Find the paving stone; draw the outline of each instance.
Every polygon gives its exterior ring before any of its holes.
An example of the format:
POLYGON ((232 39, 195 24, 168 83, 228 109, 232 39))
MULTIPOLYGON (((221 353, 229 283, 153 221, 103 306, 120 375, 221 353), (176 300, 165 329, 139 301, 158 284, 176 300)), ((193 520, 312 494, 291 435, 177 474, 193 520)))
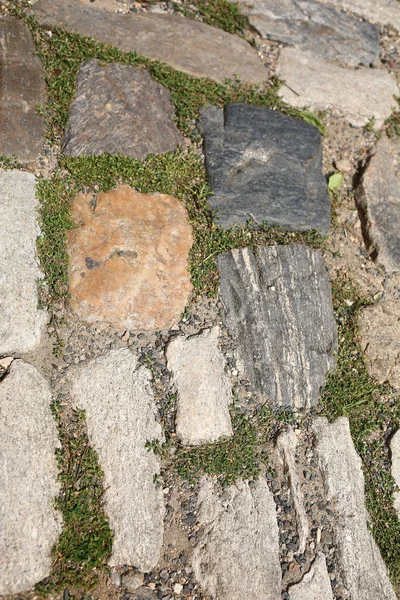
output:
POLYGON ((0 355, 30 352, 39 343, 47 321, 47 313, 43 310, 38 310, 38 300, 37 281, 42 277, 36 256, 36 240, 40 232, 37 220, 37 210, 38 204, 35 197, 35 178, 32 174, 16 170, 0 172, 0 221, 3 225, 0 230, 0 355))
POLYGON ((104 153, 115 154, 120 153, 142 161, 149 154, 162 154, 176 149, 179 145, 184 143, 184 139, 174 123, 174 108, 169 90, 152 80, 147 71, 127 65, 113 63, 102 65, 98 60, 94 59, 81 65, 77 79, 77 91, 71 106, 69 118, 63 142, 63 153, 77 157, 82 154, 96 155, 104 153))
POLYGON ((249 19, 250 24, 254 27, 263 38, 275 40, 295 47, 319 57, 330 60, 337 60, 346 65, 353 66, 360 64, 367 66, 376 64, 379 57, 379 28, 366 21, 361 20, 335 8, 315 0, 261 0, 252 0, 251 4, 241 3, 241 10, 249 19))
POLYGON ((284 101, 298 108, 306 108, 313 111, 331 110, 333 114, 342 117, 355 127, 361 127, 367 124, 369 120, 373 118, 375 127, 380 128, 396 106, 394 96, 398 96, 399 92, 395 78, 384 70, 361 68, 356 70, 346 69, 297 49, 288 47, 281 50, 277 66, 277 74, 285 83, 278 92, 284 101))
POLYGON ((286 116, 267 108, 242 104, 232 104, 220 109, 216 107, 207 107, 202 113, 200 125, 204 140, 207 173, 214 195, 209 201, 212 208, 217 211, 217 221, 224 229, 236 224, 244 224, 251 218, 257 222, 267 221, 269 225, 276 225, 292 230, 303 231, 315 228, 326 234, 330 224, 330 206, 326 182, 321 172, 322 162, 321 136, 317 129, 301 120, 286 116))
POLYGON ((368 368, 371 374, 381 383, 388 381, 393 386, 400 390, 400 305, 398 301, 382 301, 365 308, 362 312, 360 319, 360 331, 361 347, 364 352, 368 368))
POLYGON ((0 59, 1 77, 0 100, 0 155, 16 155, 19 161, 25 164, 36 160, 41 151, 44 142, 45 126, 44 119, 37 111, 37 105, 44 107, 46 99, 46 90, 41 62, 35 54, 35 46, 30 31, 22 21, 6 17, 0 17, 0 59))
POLYGON ((209 26, 201 22, 170 14, 140 13, 121 15, 79 4, 73 0, 40 0, 28 11, 37 18, 41 25, 51 28, 60 27, 75 33, 96 38, 100 42, 115 46, 124 52, 136 52, 149 58, 163 61, 176 69, 197 77, 208 77, 220 82, 237 74, 242 80, 254 83, 262 83, 268 79, 268 73, 256 52, 246 41, 237 36, 209 26))
POLYGON ((391 469, 391 473, 399 489, 395 492, 394 497, 394 506, 400 518, 400 429, 394 435, 391 440, 390 444, 392 464, 391 469))
POLYGON ((400 164, 400 143, 389 140, 386 136, 382 136, 377 145, 375 153, 371 158, 356 190, 355 197, 362 225, 363 234, 367 250, 371 256, 386 268, 388 272, 400 271, 400 174, 396 174, 395 157, 400 164))
POLYGON ((151 372, 145 367, 139 365, 137 357, 128 349, 111 350, 108 354, 94 360, 77 372, 72 381, 72 401, 78 407, 85 410, 89 441, 98 454, 100 464, 104 472, 105 508, 114 536, 110 565, 132 565, 144 572, 150 571, 158 561, 162 547, 164 507, 162 489, 156 487, 153 477, 160 472, 160 461, 156 455, 145 448, 146 440, 162 440, 161 426, 156 421, 156 407, 151 386, 151 372))
POLYGON ((327 570, 326 561, 324 554, 321 551, 317 556, 309 571, 304 575, 302 581, 289 587, 290 600, 334 600, 330 583, 329 575, 327 570))
POLYGON ((323 0, 338 8, 345 9, 363 17, 373 23, 384 25, 390 25, 400 31, 400 7, 397 0, 379 0, 379 3, 374 0, 323 0))
POLYGON ((224 372, 225 360, 218 346, 219 328, 214 326, 211 330, 207 330, 200 334, 186 338, 180 336, 173 338, 168 345, 166 353, 168 369, 172 372, 174 381, 178 392, 176 419, 176 433, 184 444, 195 445, 216 441, 221 437, 233 435, 228 405, 232 402, 232 395, 230 379, 224 372))
POLYGON ((281 570, 279 560, 279 537, 275 502, 265 479, 261 478, 253 484, 239 480, 231 487, 220 490, 216 480, 209 478, 202 478, 198 504, 198 519, 203 531, 194 551, 192 562, 195 575, 203 589, 213 598, 220 600, 242 600, 246 598, 253 600, 275 600, 280 597, 281 587, 281 570))
POLYGON ((385 565, 381 557, 379 550, 367 525, 369 518, 365 507, 364 482, 361 460, 354 447, 347 417, 342 417, 330 424, 325 417, 315 419, 313 430, 316 437, 316 454, 323 477, 327 500, 335 505, 335 518, 332 523, 337 558, 345 584, 352 600, 369 600, 374 597, 383 600, 396 600, 396 596, 387 574, 385 565))
POLYGON ((276 445, 288 477, 290 482, 290 488, 297 519, 297 529, 299 537, 299 548, 298 553, 301 554, 305 551, 308 537, 310 533, 307 515, 305 510, 303 493, 301 488, 301 484, 296 463, 296 454, 298 443, 297 437, 290 425, 287 430, 279 435, 276 445))
POLYGON ((220 272, 220 296, 226 311, 225 320, 236 344, 239 361, 246 374, 257 390, 265 394, 274 405, 306 408, 314 405, 318 402, 320 388, 324 385, 326 373, 334 366, 334 352, 337 346, 337 332, 333 314, 330 284, 321 253, 302 245, 291 244, 287 246, 274 246, 260 248, 256 255, 248 248, 233 250, 218 257, 218 265, 220 272))
POLYGON ((192 232, 183 203, 171 196, 160 194, 140 194, 125 184, 107 193, 99 193, 94 211, 90 202, 91 198, 79 193, 72 203, 72 217, 77 226, 69 232, 70 271, 69 276, 72 310, 80 320, 91 324, 106 322, 121 330, 160 330, 173 326, 179 319, 188 301, 192 288, 187 262, 192 240, 192 232))
POLYGON ((50 574, 52 563, 51 551, 61 531, 61 519, 54 509, 54 501, 59 491, 55 452, 59 444, 56 425, 50 412, 51 395, 48 383, 34 367, 20 360, 14 360, 9 368, 9 372, 0 383, 0 520, 1 524, 0 541, 0 595, 13 594, 25 592, 50 574))

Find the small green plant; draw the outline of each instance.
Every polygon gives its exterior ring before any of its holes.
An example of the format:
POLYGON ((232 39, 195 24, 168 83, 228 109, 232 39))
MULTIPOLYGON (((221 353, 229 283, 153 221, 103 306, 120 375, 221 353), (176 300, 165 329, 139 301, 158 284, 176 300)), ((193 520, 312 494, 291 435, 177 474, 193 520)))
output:
POLYGON ((85 416, 83 411, 75 411, 71 416, 67 427, 60 414, 59 405, 53 404, 52 411, 58 425, 61 447, 57 452, 58 465, 60 472, 59 479, 61 486, 60 494, 56 501, 56 507, 62 514, 63 528, 58 541, 53 550, 53 561, 52 572, 48 578, 36 586, 37 592, 45 594, 69 585, 81 591, 90 587, 96 583, 98 569, 104 566, 111 552, 112 534, 103 508, 103 473, 99 465, 96 452, 89 445, 85 427, 85 416))
POLYGON ((0 169, 6 170, 19 169, 21 168, 21 165, 16 155, 0 155, 0 169))
POLYGON ((392 138, 395 137, 400 136, 400 98, 396 98, 399 105, 399 108, 393 112, 391 116, 385 121, 385 127, 387 135, 392 138))

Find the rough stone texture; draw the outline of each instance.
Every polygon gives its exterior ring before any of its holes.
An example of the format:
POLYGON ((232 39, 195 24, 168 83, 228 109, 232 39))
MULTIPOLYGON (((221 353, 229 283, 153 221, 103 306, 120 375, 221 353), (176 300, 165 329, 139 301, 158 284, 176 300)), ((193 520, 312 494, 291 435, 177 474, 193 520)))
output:
POLYGON ((239 480, 231 487, 221 490, 216 481, 209 478, 202 478, 199 496, 198 519, 204 529, 194 551, 192 562, 195 575, 204 590, 217 600, 275 600, 280 597, 281 587, 281 570, 279 560, 279 538, 275 502, 265 479, 261 478, 250 487, 249 483, 239 480))
POLYGON ((361 68, 357 70, 346 69, 296 49, 287 47, 281 50, 277 66, 277 75, 287 83, 282 86, 279 92, 283 100, 298 108, 305 108, 315 111, 332 110, 333 114, 344 118, 352 125, 358 127, 366 125, 370 119, 374 117, 374 124, 377 128, 381 127, 396 106, 396 100, 392 97, 400 94, 394 77, 384 70, 361 68))
POLYGON ((290 586, 289 590, 290 600, 333 600, 333 596, 329 576, 326 565, 326 560, 324 555, 321 551, 316 558, 308 573, 306 573, 300 583, 290 586))
POLYGON ((167 366, 172 373, 178 393, 177 402, 176 425, 176 433, 184 444, 197 445, 214 441, 221 437, 233 435, 228 406, 232 400, 230 379, 224 372, 225 360, 218 346, 219 327, 215 327, 198 335, 187 338, 181 336, 173 338, 166 350, 167 366))
POLYGON ((400 31, 400 7, 397 0, 379 0, 379 3, 375 0, 323 0, 338 8, 345 9, 363 17, 373 23, 391 25, 400 31))
POLYGON ((320 387, 324 384, 327 371, 334 366, 333 354, 337 344, 337 332, 333 314, 330 284, 321 253, 306 246, 292 244, 287 246, 262 247, 255 256, 249 248, 237 249, 219 256, 218 263, 220 274, 220 296, 226 311, 226 322, 236 342, 239 358, 247 375, 257 390, 265 394, 274 404, 298 408, 314 406, 318 400, 320 387))
POLYGON ((400 390, 400 306, 398 301, 386 301, 379 302, 363 310, 360 321, 360 330, 361 346, 365 354, 368 367, 372 375, 374 375, 380 383, 387 381, 392 385, 400 390))
POLYGON ((42 277, 36 258, 36 240, 40 232, 36 213, 38 204, 35 197, 35 178, 33 174, 15 170, 10 171, 0 171, 0 221, 1 225, 0 234, 0 355, 29 352, 39 343, 47 320, 47 313, 43 310, 38 310, 37 280, 42 277))
POLYGON ((232 78, 236 73, 242 80, 254 83, 261 83, 267 80, 268 74, 256 52, 246 41, 237 36, 209 26, 201 22, 170 14, 140 13, 123 15, 115 14, 78 4, 73 0, 40 0, 28 11, 38 19, 41 24, 49 28, 62 27, 70 31, 95 38, 101 42, 113 45, 125 52, 136 52, 150 58, 163 61, 176 69, 197 77, 208 77, 217 81, 222 81, 226 78, 232 78))
POLYGON ((0 594, 15 594, 28 590, 50 573, 52 563, 51 552, 61 530, 60 516, 55 512, 53 504, 59 490, 57 482, 57 469, 55 450, 59 445, 56 426, 50 411, 51 395, 48 383, 35 368, 21 360, 14 360, 9 368, 9 372, 0 383, 0 557, 0 594))
POLYGON ((83 321, 89 323, 108 322, 118 329, 141 330, 159 330, 170 327, 179 320, 191 293, 190 277, 187 266, 188 253, 192 244, 192 231, 187 219, 187 212, 180 201, 168 195, 136 193, 130 186, 124 185, 107 193, 99 193, 94 211, 89 198, 81 193, 73 200, 72 217, 77 225, 69 234, 70 271, 69 275, 72 311, 83 321))
POLYGON ((234 103, 223 108, 207 107, 202 113, 200 126, 204 139, 207 173, 214 195, 210 200, 210 206, 218 212, 217 222, 226 229, 237 223, 244 224, 251 218, 259 222, 267 221, 269 225, 278 225, 287 229, 302 231, 315 228, 326 234, 330 224, 330 205, 326 183, 321 171, 322 163, 321 136, 317 129, 301 120, 286 116, 267 108, 234 103))
POLYGON ((149 154, 162 154, 176 149, 178 145, 184 143, 184 139, 174 123, 174 109, 169 91, 161 85, 152 80, 148 72, 131 66, 112 63, 102 66, 98 60, 94 59, 81 65, 77 79, 77 91, 71 107, 68 123, 63 141, 63 153, 75 156, 83 154, 120 153, 142 160, 149 154))
POLYGON ((263 38, 275 40, 329 60, 337 60, 349 66, 356 66, 360 64, 367 66, 373 65, 377 62, 379 55, 379 30, 377 26, 349 15, 331 6, 324 5, 315 0, 252 0, 251 5, 244 2, 240 5, 242 13, 248 16, 250 24, 254 27, 263 38))
POLYGON ((351 600, 370 600, 375 597, 384 600, 396 600, 396 596, 386 572, 386 568, 372 535, 367 526, 368 514, 365 507, 364 488, 364 480, 361 460, 354 447, 347 417, 341 417, 330 425, 325 417, 314 420, 313 428, 316 438, 316 453, 324 481, 327 498, 335 507, 335 518, 332 522, 337 557, 345 583, 349 589, 351 600))
POLYGON ((400 178, 396 173, 394 158, 396 154, 400 157, 400 143, 389 140, 386 136, 382 136, 377 145, 375 154, 371 158, 358 186, 355 194, 357 206, 362 224, 363 234, 367 249, 371 256, 384 266, 389 272, 400 271, 400 178))
POLYGON ((15 154, 21 163, 27 163, 36 160, 41 151, 44 139, 45 127, 43 116, 39 115, 36 109, 37 105, 44 106, 46 90, 41 62, 35 54, 35 46, 30 31, 21 21, 7 17, 0 17, 0 63, 1 75, 0 98, 0 155, 11 155, 15 154))
POLYGON ((297 437, 290 425, 286 431, 279 435, 277 442, 277 448, 282 460, 284 467, 289 479, 292 498, 297 518, 297 526, 299 538, 299 555, 305 551, 307 539, 309 535, 309 525, 304 503, 304 498, 298 473, 298 468, 296 464, 296 453, 298 442, 297 437))
POLYGON ((144 572, 150 571, 158 561, 162 545, 164 508, 162 489, 156 487, 152 479, 160 470, 159 458, 145 448, 146 440, 161 439, 161 427, 156 421, 156 408, 151 387, 151 374, 147 368, 138 364, 138 360, 129 349, 112 350, 108 354, 94 360, 77 373, 72 382, 72 398, 75 405, 85 411, 90 443, 98 453, 100 464, 104 472, 105 507, 114 536, 110 565, 132 565, 144 572))
POLYGON ((395 492, 394 497, 394 506, 400 518, 400 429, 394 435, 391 440, 390 444, 392 465, 391 468, 391 473, 399 489, 395 492))

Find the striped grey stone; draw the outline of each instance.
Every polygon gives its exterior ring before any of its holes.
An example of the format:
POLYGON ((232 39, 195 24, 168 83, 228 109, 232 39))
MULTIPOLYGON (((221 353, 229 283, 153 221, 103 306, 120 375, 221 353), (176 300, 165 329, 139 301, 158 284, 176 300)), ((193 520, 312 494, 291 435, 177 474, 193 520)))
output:
POLYGON ((379 129, 397 106, 394 96, 399 96, 399 91, 395 77, 382 69, 370 69, 362 67, 356 70, 348 69, 294 48, 286 47, 281 50, 277 65, 277 75, 286 83, 279 89, 279 94, 284 101, 297 108, 304 108, 314 111, 330 110, 336 116, 342 117, 352 125, 356 127, 361 127, 367 124, 370 119, 374 119, 374 126, 379 129))
POLYGON ((174 122, 175 113, 169 90, 151 79, 149 73, 145 70, 115 63, 103 65, 96 58, 81 64, 78 72, 76 93, 71 105, 68 123, 62 144, 64 153, 70 155, 92 154, 96 155, 104 153, 115 154, 120 153, 142 161, 149 154, 162 154, 174 150, 185 141, 174 122))
POLYGON ((348 418, 342 416, 330 424, 324 416, 314 420, 313 429, 316 440, 315 445, 316 455, 323 478, 327 500, 333 504, 335 511, 335 516, 332 523, 337 558, 344 582, 348 588, 351 600, 370 600, 375 597, 384 600, 396 600, 396 595, 388 577, 385 566, 378 548, 368 527, 369 516, 365 507, 364 480, 361 460, 356 451, 351 436, 348 418))
POLYGON ((218 265, 220 273, 220 297, 225 308, 225 321, 236 343, 239 360, 245 372, 257 390, 266 395, 275 405, 302 408, 313 406, 318 402, 320 388, 324 385, 326 373, 335 365, 334 352, 337 346, 337 331, 333 313, 330 284, 321 253, 304 245, 291 244, 287 246, 261 247, 255 254, 248 248, 233 250, 218 257, 218 265))
POLYGON ((19 161, 25 164, 36 160, 41 151, 44 141, 45 125, 43 116, 38 113, 37 106, 44 107, 46 100, 46 89, 43 71, 40 60, 35 54, 35 45, 28 27, 22 21, 8 17, 0 17, 0 59, 1 77, 0 100, 0 155, 16 155, 19 161))
POLYGON ((338 8, 350 11, 364 18, 373 23, 384 25, 390 25, 400 31, 400 6, 397 0, 379 0, 379 3, 375 0, 322 0, 325 2, 338 8))
POLYGON ((394 480, 399 489, 395 491, 394 498, 394 506, 400 518, 400 428, 393 436, 390 443, 391 455, 391 473, 394 480))
POLYGON ((205 476, 201 481, 197 512, 201 533, 193 554, 192 564, 195 575, 204 590, 215 600, 242 600, 246 598, 253 600, 275 600, 281 596, 281 571, 279 559, 279 534, 274 500, 264 477, 253 483, 239 480, 231 487, 220 489, 218 481, 205 476))
POLYGON ((374 259, 385 267, 387 271, 392 272, 400 271, 400 176, 396 174, 400 164, 400 143, 383 135, 378 142, 374 153, 368 163, 355 193, 356 202, 362 226, 363 235, 367 250, 374 259))
POLYGON ((289 587, 290 600, 334 600, 329 575, 327 569, 325 555, 319 551, 309 571, 305 574, 300 582, 289 587))
POLYGON ((182 442, 189 445, 198 445, 215 441, 222 437, 230 436, 233 434, 228 405, 232 402, 232 395, 230 379, 224 371, 225 365, 225 360, 218 346, 219 327, 214 327, 210 330, 206 330, 200 334, 186 338, 182 336, 175 337, 168 345, 166 353, 168 369, 172 372, 177 391, 176 433, 182 442))
POLYGON ((0 220, 2 224, 0 234, 0 355, 19 353, 26 353, 34 349, 39 343, 47 321, 47 311, 38 309, 39 302, 37 284, 42 275, 39 269, 36 254, 36 240, 40 232, 37 217, 38 203, 35 196, 35 178, 33 174, 16 170, 0 172, 0 220))
POLYGON ((309 525, 304 503, 304 496, 301 488, 301 484, 298 472, 298 467, 296 463, 296 454, 298 443, 297 437, 290 425, 285 431, 279 435, 276 445, 286 473, 289 479, 291 494, 297 518, 297 527, 299 539, 299 554, 305 552, 307 540, 309 536, 309 525))
POLYGON ((98 454, 100 464, 104 472, 105 508, 114 535, 110 565, 132 565, 144 572, 150 571, 158 562, 163 540, 163 528, 164 506, 162 489, 155 486, 154 478, 160 471, 160 462, 153 452, 149 452, 145 447, 147 441, 162 440, 161 427, 156 420, 156 408, 151 385, 151 372, 145 367, 139 365, 137 357, 128 349, 118 349, 91 361, 73 376, 71 391, 74 405, 85 410, 89 441, 98 454))
POLYGON ((326 5, 316 0, 252 0, 251 4, 243 2, 241 6, 242 13, 248 17, 250 23, 263 38, 274 40, 295 47, 319 57, 330 60, 336 60, 348 66, 357 66, 361 64, 367 66, 375 65, 379 56, 379 28, 375 25, 352 16, 331 6, 326 5))
POLYGON ((9 367, 8 373, 0 383, 0 573, 0 595, 21 593, 28 590, 51 573, 52 561, 51 552, 61 530, 61 519, 54 509, 54 502, 59 490, 57 479, 58 472, 55 453, 59 444, 56 425, 50 412, 51 395, 48 383, 34 367, 21 360, 14 360, 9 367))
POLYGON ((117 14, 83 5, 73 0, 39 0, 28 12, 36 17, 41 25, 50 28, 62 28, 77 34, 93 37, 103 43, 112 45, 124 52, 136 52, 151 59, 163 61, 175 69, 196 77, 207 77, 220 82, 238 75, 242 80, 252 83, 265 83, 268 78, 268 73, 257 53, 244 39, 198 21, 172 14, 141 13, 117 14))

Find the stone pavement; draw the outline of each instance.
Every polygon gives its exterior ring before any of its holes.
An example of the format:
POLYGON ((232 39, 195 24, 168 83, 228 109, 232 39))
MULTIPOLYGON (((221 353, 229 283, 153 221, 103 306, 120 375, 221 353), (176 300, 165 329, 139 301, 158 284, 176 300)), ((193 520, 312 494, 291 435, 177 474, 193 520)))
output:
MULTIPOLYGON (((68 551, 58 543, 71 525, 61 509, 67 497, 102 488, 100 505, 88 505, 95 524, 103 510, 112 537, 106 557, 96 559, 99 531, 71 566, 76 573, 87 562, 98 577, 90 594, 71 579, 50 590, 50 598, 176 600, 395 600, 400 583, 376 525, 367 448, 385 457, 376 466, 395 493, 375 500, 390 519, 380 527, 398 527, 400 472, 400 269, 400 143, 385 121, 395 124, 400 68, 400 2, 364 0, 261 0, 241 6, 250 23, 243 38, 178 13, 179 4, 152 6, 127 0, 119 13, 112 1, 40 0, 28 4, 37 26, 35 37, 13 3, 1 5, 0 180, 0 592, 12 600, 34 600, 51 581, 68 551), (244 102, 202 106, 190 140, 179 130, 177 88, 156 82, 151 68, 87 56, 80 63, 66 123, 51 146, 45 142, 46 122, 41 113, 49 92, 37 47, 39 29, 49 40, 64 31, 89 37, 125 52, 164 62, 185 77, 209 78, 198 85, 213 86, 237 75, 246 85, 267 83, 275 73, 283 80, 280 110, 244 102), (43 199, 36 184, 67 181, 68 160, 94 171, 105 154, 120 154, 116 185, 85 185, 83 175, 68 191, 73 225, 65 236, 69 297, 55 308, 48 301, 51 284, 35 242, 48 232, 39 213, 43 199), (195 174, 189 192, 177 197, 156 185, 158 171, 145 190, 126 171, 125 156, 137 160, 138 169, 146 169, 146 158, 188 156, 191 151, 199 158, 210 188, 208 212, 200 202, 195 174), (358 305, 353 286, 338 309, 338 283, 343 275, 351 275, 366 297, 357 326, 342 328, 358 305), (340 398, 341 405, 327 405, 325 390, 368 379, 362 398, 340 398), (199 270, 203 276, 211 259, 220 280, 217 298, 195 295, 199 270), (320 111, 327 128, 325 136, 295 108, 320 111), (87 446, 78 456, 70 449, 78 447, 77 411, 83 411, 87 446), (352 368, 341 372, 346 337, 351 336, 352 368), (94 450, 102 474, 86 473, 89 447, 94 450), (328 179, 340 173, 343 189, 329 193, 328 179), (201 256, 200 244, 218 239, 208 256, 201 256), (379 415, 370 431, 364 419, 368 412, 379 415), (64 344, 62 354, 51 355, 54 341, 64 344), (185 468, 193 455, 195 477, 185 468)), ((399 557, 400 539, 392 539, 392 554, 399 557)), ((66 52, 66 65, 77 50, 72 42, 66 52)), ((79 529, 79 501, 72 512, 79 529)), ((54 204, 52 220, 60 218, 54 204)))

